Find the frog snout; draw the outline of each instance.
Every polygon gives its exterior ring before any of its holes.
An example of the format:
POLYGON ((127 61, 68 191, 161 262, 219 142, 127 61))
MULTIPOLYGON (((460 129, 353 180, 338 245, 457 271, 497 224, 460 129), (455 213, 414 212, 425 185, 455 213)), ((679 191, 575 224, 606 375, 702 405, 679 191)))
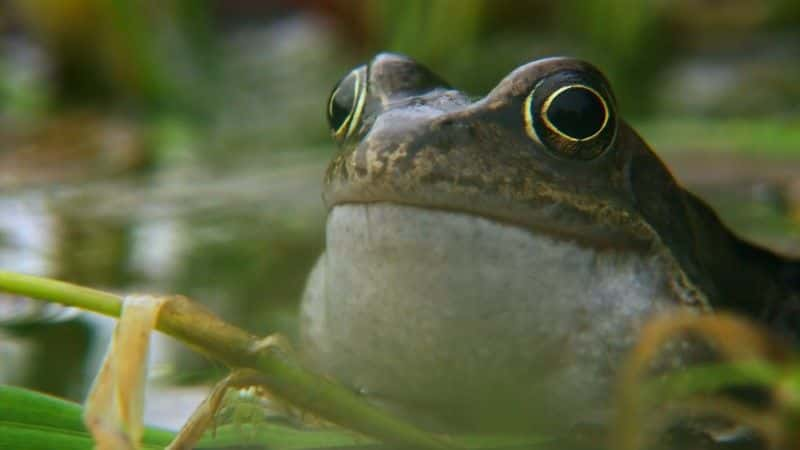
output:
POLYGON ((368 83, 371 92, 375 93, 380 97, 388 99, 399 95, 403 96, 418 95, 438 89, 450 89, 449 84, 424 66, 405 56, 391 53, 380 53, 372 59, 368 67, 369 78, 368 83))

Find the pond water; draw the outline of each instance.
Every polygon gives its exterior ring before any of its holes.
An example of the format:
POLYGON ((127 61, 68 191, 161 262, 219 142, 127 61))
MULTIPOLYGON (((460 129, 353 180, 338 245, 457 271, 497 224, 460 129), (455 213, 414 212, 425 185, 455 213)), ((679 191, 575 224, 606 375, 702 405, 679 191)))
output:
MULTIPOLYGON (((0 266, 7 270, 53 277, 114 292, 180 293, 196 298, 227 319, 255 333, 263 335, 277 331, 293 335, 295 305, 307 273, 322 248, 324 216, 320 194, 321 176, 325 164, 320 152, 314 149, 254 161, 246 167, 224 171, 195 167, 176 168, 148 175, 124 176, 111 180, 23 189, 0 195, 0 205, 4 212, 0 221, 0 266)), ((4 363, 0 369, 0 381, 28 386, 76 399, 83 398, 98 362, 97 349, 107 337, 108 323, 96 329, 98 321, 86 314, 77 314, 40 303, 5 297, 0 300, 0 323, 4 324, 0 348, 4 363)), ((191 356, 189 351, 182 351, 156 362, 158 372, 175 374, 176 363, 186 371, 209 367, 208 362, 191 356)))

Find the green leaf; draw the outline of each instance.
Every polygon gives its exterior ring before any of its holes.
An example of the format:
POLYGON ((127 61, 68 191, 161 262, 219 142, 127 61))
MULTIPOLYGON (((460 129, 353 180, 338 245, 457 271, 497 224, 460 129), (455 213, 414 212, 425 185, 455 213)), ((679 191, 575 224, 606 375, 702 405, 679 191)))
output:
MULTIPOLYGON (((82 421, 82 407, 77 404, 33 391, 11 386, 0 386, 0 449, 31 450, 93 450, 93 441, 82 421)), ((172 438, 173 433, 151 427, 146 430, 143 440, 143 449, 163 449, 172 438)))
POLYGON ((259 445, 257 444, 268 445, 270 449, 288 450, 329 447, 344 447, 356 445, 376 444, 374 440, 352 433, 341 430, 307 430, 297 429, 289 426, 267 423, 258 424, 230 424, 219 427, 214 438, 209 432, 198 444, 198 449, 209 448, 223 448, 242 444, 259 445))
POLYGON ((778 384, 785 375, 781 367, 776 366, 767 361, 755 360, 733 362, 717 363, 685 368, 673 373, 668 373, 642 385, 643 390, 657 401, 672 400, 700 394, 716 394, 727 388, 746 386, 753 386, 769 388, 778 384))
MULTIPOLYGON (((82 421, 83 408, 77 404, 47 395, 17 387, 0 385, 0 449, 31 450, 93 450, 93 441, 82 421)), ((268 448, 272 450, 292 450, 334 448, 341 450, 352 448, 388 449, 393 448, 352 432, 340 429, 309 430, 276 423, 234 424, 221 425, 214 434, 208 432, 197 446, 198 450, 205 448, 223 448, 245 445, 268 448)), ((533 436, 473 435, 452 437, 458 448, 508 449, 530 448, 556 448, 551 440, 533 436)), ((174 433, 148 426, 143 437, 143 449, 163 449, 173 437, 174 433)))

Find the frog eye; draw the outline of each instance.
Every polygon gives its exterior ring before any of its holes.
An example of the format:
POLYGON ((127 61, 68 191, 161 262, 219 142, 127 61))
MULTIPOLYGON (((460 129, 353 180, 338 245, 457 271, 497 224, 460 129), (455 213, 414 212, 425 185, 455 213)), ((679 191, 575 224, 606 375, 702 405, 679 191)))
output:
POLYGON ((538 83, 526 99, 523 112, 525 117, 526 131, 530 137, 560 156, 584 160, 592 159, 603 153, 613 142, 616 132, 616 120, 608 92, 602 84, 588 79, 577 73, 568 73, 549 77, 538 83))
POLYGON ((600 133, 608 121, 608 109, 602 97, 593 89, 580 85, 571 85, 560 88, 549 96, 546 100, 541 115, 548 128, 567 139, 575 141, 588 140, 600 133))
POLYGON ((352 71, 335 85, 329 97, 327 109, 327 118, 332 133, 335 139, 340 142, 352 134, 359 122, 365 99, 366 88, 365 69, 361 67, 352 71))

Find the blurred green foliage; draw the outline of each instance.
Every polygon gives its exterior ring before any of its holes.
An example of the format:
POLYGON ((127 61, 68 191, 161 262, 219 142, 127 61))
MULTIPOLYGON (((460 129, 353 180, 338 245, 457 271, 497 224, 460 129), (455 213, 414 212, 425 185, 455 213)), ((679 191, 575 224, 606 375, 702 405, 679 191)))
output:
MULTIPOLYGON (((390 0, 368 3, 368 23, 372 24, 373 48, 380 47, 407 54, 430 65, 447 67, 459 77, 481 77, 476 72, 486 71, 493 72, 492 65, 503 74, 511 67, 497 67, 498 63, 513 67, 538 56, 521 54, 509 55, 503 60, 492 46, 493 36, 504 34, 519 34, 531 41, 544 42, 544 52, 573 54, 590 60, 603 69, 616 86, 621 86, 617 93, 631 110, 644 110, 648 104, 650 83, 654 75, 669 56, 669 34, 664 31, 661 3, 632 0, 566 0, 547 7, 544 2, 502 3, 473 0, 408 1, 390 0), (518 8, 521 16, 532 16, 529 24, 497 22, 491 17, 501 7, 518 8)), ((519 42, 523 54, 531 44, 519 42)))
POLYGON ((39 116, 48 109, 50 98, 48 87, 42 80, 24 66, 15 66, 0 58, 0 117, 5 115, 27 119, 39 116))
POLYGON ((706 151, 748 153, 766 157, 787 157, 800 151, 800 119, 768 119, 734 118, 718 119, 706 118, 699 120, 691 118, 678 118, 666 119, 662 118, 655 120, 640 120, 635 123, 637 130, 656 147, 688 152, 701 150, 706 151))
POLYGON ((245 148, 269 148, 327 143, 321 104, 327 91, 347 68, 386 50, 408 54, 441 74, 456 87, 475 94, 486 92, 513 68, 538 57, 569 54, 591 61, 608 75, 625 116, 660 114, 666 101, 669 115, 684 110, 700 121, 705 114, 734 115, 760 114, 772 107, 791 110, 800 100, 796 85, 799 62, 786 61, 785 70, 773 70, 780 58, 756 59, 797 42, 800 8, 795 0, 733 0, 718 9, 701 0, 650 1, 620 0, 575 0, 553 1, 475 0, 277 0, 272 2, 195 0, 10 0, 5 18, 44 49, 50 78, 21 78, 15 61, 0 61, 0 112, 20 116, 52 106, 102 107, 137 112, 147 120, 166 116, 171 128, 199 117, 209 119, 183 133, 211 143, 191 146, 197 152, 227 155, 245 148), (688 64, 694 59, 714 61, 714 67, 688 64), (301 21, 317 29, 298 33, 301 21), (696 89, 712 94, 707 98, 695 95, 696 89), (682 88, 681 83, 695 83, 695 90, 682 88), (762 93, 771 89, 781 92, 771 97, 762 93), (678 84, 665 83, 665 78, 679 78, 678 84))
MULTIPOLYGON (((360 15, 367 31, 364 59, 376 51, 389 50, 407 54, 441 72, 457 87, 484 93, 501 77, 520 64, 543 56, 566 55, 579 57, 591 61, 605 72, 614 87, 620 104, 627 115, 658 113, 657 98, 664 73, 688 55, 717 50, 722 54, 729 54, 731 46, 739 45, 743 50, 728 56, 731 71, 742 70, 737 68, 753 49, 750 41, 785 30, 795 30, 800 20, 800 8, 792 0, 771 0, 764 2, 741 0, 729 2, 725 8, 715 8, 699 0, 679 0, 672 2, 621 0, 568 0, 557 2, 534 0, 524 2, 475 0, 401 1, 364 2, 339 0, 353 10, 361 6, 360 15)), ((756 52, 768 53, 773 51, 766 47, 756 52)), ((708 77, 718 76, 709 72, 708 77)))
POLYGON ((671 37, 665 28, 663 11, 666 5, 662 2, 631 0, 608 0, 602 1, 566 0, 559 3, 558 15, 572 35, 579 37, 582 52, 585 58, 602 68, 611 81, 619 101, 629 113, 645 112, 651 104, 654 77, 672 58, 671 37))
POLYGON ((439 62, 451 57, 456 53, 461 58, 475 58, 474 50, 480 35, 483 11, 487 5, 485 0, 463 0, 456 3, 449 1, 406 0, 387 0, 366 3, 371 31, 377 37, 376 42, 382 43, 386 49, 410 55, 421 61, 439 62))
POLYGON ((55 102, 59 106, 86 106, 93 103, 125 105, 152 111, 165 109, 195 111, 202 106, 201 84, 214 68, 212 54, 215 48, 210 25, 210 4, 204 0, 135 1, 124 0, 10 0, 12 15, 47 52, 48 63, 52 68, 55 102))

